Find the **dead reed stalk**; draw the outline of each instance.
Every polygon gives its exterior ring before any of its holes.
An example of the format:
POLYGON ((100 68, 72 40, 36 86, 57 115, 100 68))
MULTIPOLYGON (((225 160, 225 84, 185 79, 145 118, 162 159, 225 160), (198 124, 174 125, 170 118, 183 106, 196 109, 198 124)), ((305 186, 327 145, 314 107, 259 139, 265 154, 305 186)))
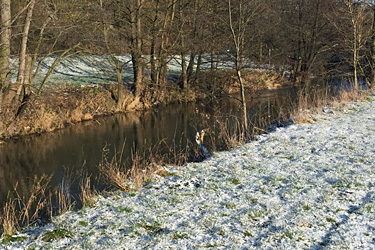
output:
POLYGON ((127 177, 127 175, 123 169, 122 170, 121 162, 118 162, 116 154, 109 162, 105 154, 103 157, 102 162, 98 165, 99 169, 101 176, 101 177, 105 182, 107 184, 118 189, 125 191, 129 191, 129 187, 126 183, 127 177))
POLYGON ((4 235, 12 235, 18 231, 19 227, 19 222, 17 214, 16 205, 16 200, 9 197, 9 193, 8 195, 7 202, 5 202, 2 213, 1 212, 1 217, 2 230, 4 235))
POLYGON ((94 195, 95 191, 91 188, 91 181, 90 176, 88 176, 86 175, 85 177, 81 179, 80 184, 80 191, 81 189, 80 199, 83 207, 93 207, 95 203, 94 199, 94 195))
POLYGON ((140 188, 147 181, 148 181, 157 170, 159 165, 155 164, 150 164, 146 166, 142 158, 138 153, 134 153, 131 158, 132 163, 131 167, 127 168, 123 165, 121 163, 117 157, 115 157, 110 161, 104 160, 99 165, 99 169, 102 177, 107 184, 113 187, 121 190, 126 192, 140 188))
POLYGON ((57 200, 58 206, 58 214, 62 214, 68 211, 70 211, 75 207, 75 203, 73 200, 71 195, 70 194, 70 181, 67 181, 64 176, 61 183, 58 187, 56 193, 57 200))
POLYGON ((34 176, 33 184, 31 189, 31 193, 30 198, 20 197, 17 192, 18 199, 16 199, 22 203, 18 204, 22 207, 21 213, 22 223, 24 225, 29 225, 29 223, 38 219, 39 212, 43 209, 45 209, 49 202, 47 191, 48 186, 52 177, 52 176, 43 175, 40 177, 34 176), (31 212, 34 211, 34 213, 31 212))
MULTIPOLYGON (((107 185, 126 192, 129 191, 138 189, 143 186, 144 183, 152 179, 157 175, 162 176, 166 176, 165 170, 159 166, 163 163, 168 154, 161 154, 157 148, 151 148, 140 153, 134 150, 131 154, 131 158, 124 161, 122 158, 123 156, 124 145, 121 152, 114 155, 112 159, 109 162, 107 157, 108 149, 103 149, 103 157, 102 161, 99 165, 99 169, 101 177, 107 185), (132 164, 125 165, 130 162, 132 164)), ((186 159, 186 155, 179 157, 175 155, 177 161, 181 161, 181 159, 186 159)))
POLYGON ((30 193, 28 197, 25 196, 21 196, 17 190, 18 182, 14 187, 14 192, 8 194, 8 198, 6 203, 4 205, 2 214, 1 218, 3 233, 6 235, 11 235, 15 233, 20 227, 27 226, 39 220, 42 212, 48 211, 48 207, 51 203, 50 195, 47 192, 51 177, 52 176, 43 175, 40 177, 34 176, 34 178, 30 193))

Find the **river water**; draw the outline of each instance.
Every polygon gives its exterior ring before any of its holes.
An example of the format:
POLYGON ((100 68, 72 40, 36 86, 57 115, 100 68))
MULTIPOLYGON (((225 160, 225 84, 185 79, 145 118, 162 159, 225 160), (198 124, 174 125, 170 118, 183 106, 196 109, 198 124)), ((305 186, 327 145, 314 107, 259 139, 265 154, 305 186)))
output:
MULTIPOLYGON (((93 177, 98 175, 98 165, 103 158, 103 150, 106 149, 110 160, 114 153, 122 151, 124 160, 129 159, 134 151, 142 152, 149 148, 155 148, 162 145, 169 151, 177 152, 189 145, 193 149, 198 146, 194 143, 196 132, 202 129, 208 129, 209 138, 214 138, 221 128, 217 124, 218 119, 227 124, 234 124, 242 115, 239 102, 232 98, 223 98, 214 102, 200 102, 184 104, 176 104, 159 107, 151 110, 111 116, 80 124, 50 133, 28 136, 15 140, 10 140, 0 146, 0 208, 6 199, 8 192, 18 183, 17 190, 22 195, 28 196, 35 175, 40 176, 44 174, 52 175, 51 186, 59 186, 67 172, 71 173, 69 178, 73 182, 70 193, 77 198, 80 178, 85 172, 93 177), (231 118, 233 122, 228 122, 231 118)), ((290 106, 296 101, 294 89, 280 89, 256 92, 252 98, 248 97, 248 116, 250 121, 265 119, 271 122, 277 120, 281 108, 290 106)), ((209 146, 208 150, 214 150, 226 149, 221 147, 219 139, 214 146, 209 146)), ((191 156, 188 160, 195 160, 191 156)))

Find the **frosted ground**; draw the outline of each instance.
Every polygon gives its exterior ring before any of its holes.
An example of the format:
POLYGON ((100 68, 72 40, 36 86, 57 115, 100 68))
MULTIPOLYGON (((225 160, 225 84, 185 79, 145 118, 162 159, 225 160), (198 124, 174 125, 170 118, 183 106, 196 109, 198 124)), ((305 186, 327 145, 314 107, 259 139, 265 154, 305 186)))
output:
POLYGON ((170 176, 157 178, 138 191, 126 193, 118 192, 107 198, 99 196, 94 207, 64 214, 53 219, 52 223, 42 227, 30 228, 18 235, 26 238, 22 241, 0 246, 7 249, 228 249, 375 249, 375 98, 370 98, 365 103, 349 103, 343 108, 327 112, 314 118, 314 123, 292 125, 286 128, 277 128, 275 132, 260 136, 258 140, 227 152, 214 153, 212 157, 201 163, 192 163, 181 167, 173 166, 168 168, 170 176), (59 234, 63 238, 51 240, 53 233, 59 234))
MULTIPOLYGON (((81 85, 94 84, 113 83, 117 82, 116 73, 108 61, 105 56, 91 55, 90 54, 77 56, 69 57, 56 66, 52 74, 48 78, 46 84, 49 85, 81 85)), ((116 56, 123 66, 122 76, 125 83, 132 83, 133 75, 131 56, 129 55, 125 55, 123 56, 116 56)), ((36 75, 35 79, 35 83, 38 87, 43 80, 49 69, 57 58, 56 56, 50 56, 42 60, 40 69, 36 75)), ((178 77, 181 71, 181 57, 179 56, 169 57, 168 66, 168 75, 172 78, 178 77)), ((17 75, 17 70, 18 58, 12 58, 11 63, 11 81, 15 83, 17 75)), ((229 62, 222 55, 217 64, 217 68, 233 68, 233 63, 229 62)), ((202 68, 210 68, 210 60, 208 55, 203 58, 202 68)), ((148 56, 144 56, 145 61, 149 60, 148 56)), ((33 72, 34 74, 37 67, 36 64, 33 72)), ((251 66, 253 64, 249 63, 247 64, 251 66)), ((198 61, 196 57, 194 61, 198 61)), ((189 60, 188 56, 186 59, 189 60)))

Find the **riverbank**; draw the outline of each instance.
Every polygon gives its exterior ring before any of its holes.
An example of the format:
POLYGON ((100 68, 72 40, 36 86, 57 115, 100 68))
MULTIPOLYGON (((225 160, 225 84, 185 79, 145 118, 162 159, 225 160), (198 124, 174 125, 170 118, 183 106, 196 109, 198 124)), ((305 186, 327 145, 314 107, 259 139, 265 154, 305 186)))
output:
MULTIPOLYGON (((157 87, 146 80, 142 87, 140 96, 136 98, 130 88, 124 88, 123 93, 123 102, 121 109, 116 102, 117 98, 117 84, 85 85, 79 86, 71 85, 46 88, 41 94, 33 94, 23 105, 15 104, 0 108, 0 140, 27 135, 44 133, 67 127, 81 122, 95 119, 102 116, 112 115, 116 113, 120 113, 151 109, 156 106, 177 103, 184 103, 207 99, 211 100, 219 97, 237 93, 239 90, 239 84, 236 78, 234 70, 221 70, 214 73, 209 72, 203 73, 200 79, 193 82, 189 88, 184 90, 179 87, 177 83, 171 82, 166 83, 157 87)), ((258 90, 273 89, 291 85, 284 79, 277 73, 270 71, 252 70, 244 71, 244 81, 248 92, 252 93, 258 90)))
POLYGON ((147 183, 139 191, 117 192, 106 198, 98 196, 93 207, 86 207, 78 211, 66 213, 54 218, 52 222, 42 227, 30 227, 14 237, 15 242, 0 245, 7 249, 63 249, 67 248, 84 249, 165 249, 169 248, 184 249, 216 248, 277 249, 371 249, 375 247, 375 135, 375 98, 371 97, 362 103, 350 103, 338 109, 325 109, 323 113, 314 117, 315 123, 300 124, 278 129, 270 134, 258 136, 257 140, 230 151, 217 153, 203 163, 192 163, 185 166, 168 168, 169 176, 157 178, 147 183))

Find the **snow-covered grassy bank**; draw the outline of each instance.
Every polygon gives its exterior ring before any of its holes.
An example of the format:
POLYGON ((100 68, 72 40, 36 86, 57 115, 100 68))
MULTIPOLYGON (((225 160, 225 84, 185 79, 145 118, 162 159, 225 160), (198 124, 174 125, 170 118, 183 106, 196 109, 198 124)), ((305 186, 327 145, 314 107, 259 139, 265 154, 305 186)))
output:
MULTIPOLYGON (((79 56, 70 57, 64 60, 55 67, 53 72, 48 79, 46 83, 53 86, 70 85, 100 84, 117 82, 115 71, 107 60, 105 56, 83 54, 79 56)), ((116 57, 124 67, 122 72, 125 83, 132 83, 133 75, 131 55, 123 55, 116 57)), ((50 56, 44 59, 37 75, 36 74, 35 83, 38 86, 42 82, 48 71, 58 57, 54 56, 50 56)), ((179 76, 181 71, 181 57, 177 55, 169 58, 168 63, 168 75, 173 78, 179 76)), ((11 81, 15 82, 17 78, 18 62, 18 58, 11 58, 11 81)), ((219 60, 217 66, 220 69, 228 69, 233 68, 234 64, 222 56, 217 59, 219 60)), ((207 69, 211 67, 209 56, 204 56, 201 67, 207 69)), ((246 61, 246 67, 251 67, 255 69, 256 65, 246 61)), ((147 63, 148 57, 144 55, 144 59, 147 63)), ((38 66, 35 65, 33 74, 38 66)), ((190 56, 185 59, 189 61, 190 56)), ((194 59, 197 63, 197 58, 194 59)))
POLYGON ((125 193, 118 192, 107 198, 97 197, 95 207, 67 213, 55 218, 53 222, 43 227, 27 229, 17 236, 19 241, 0 246, 6 249, 202 249, 206 248, 223 249, 375 249, 375 98, 359 104, 349 104, 344 108, 318 116, 316 124, 300 124, 278 129, 271 134, 259 136, 258 140, 228 152, 215 153, 211 158, 201 163, 194 163, 179 167, 169 167, 170 176, 153 180, 138 191, 125 193))

